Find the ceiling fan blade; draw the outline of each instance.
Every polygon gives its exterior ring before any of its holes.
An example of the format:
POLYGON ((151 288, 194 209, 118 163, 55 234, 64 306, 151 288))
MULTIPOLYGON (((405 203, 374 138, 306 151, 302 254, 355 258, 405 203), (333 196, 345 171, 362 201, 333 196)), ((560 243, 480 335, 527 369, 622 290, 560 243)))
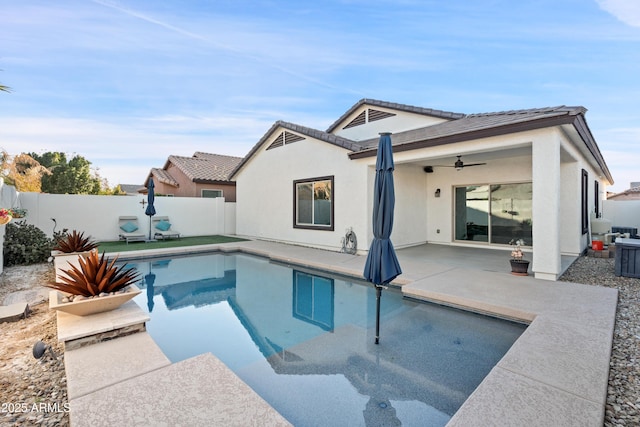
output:
POLYGON ((473 166, 486 165, 486 163, 472 163, 470 164, 464 164, 464 168, 465 167, 473 166))

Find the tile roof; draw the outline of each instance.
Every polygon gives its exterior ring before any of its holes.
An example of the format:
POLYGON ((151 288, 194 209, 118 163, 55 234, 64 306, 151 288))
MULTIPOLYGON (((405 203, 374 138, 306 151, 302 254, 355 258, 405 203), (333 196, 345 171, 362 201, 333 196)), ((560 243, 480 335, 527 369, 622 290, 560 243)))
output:
POLYGON ((375 156, 379 139, 375 138, 361 141, 355 141, 329 133, 341 122, 356 109, 365 104, 450 119, 445 122, 393 134, 392 140, 394 151, 403 151, 488 137, 560 125, 573 125, 586 147, 597 161, 608 180, 613 184, 613 179, 601 153, 586 123, 584 116, 587 110, 580 106, 561 106, 471 114, 456 113, 417 107, 369 99, 362 99, 324 132, 314 129, 282 121, 276 122, 231 173, 230 177, 234 176, 270 137, 275 130, 280 127, 327 142, 351 151, 349 155, 351 159, 375 156))
MULTIPOLYGON (((176 187, 180 184, 173 178, 169 172, 164 169, 158 168, 152 168, 151 172, 154 177, 160 182, 176 187)), ((147 185, 145 183, 145 188, 147 185)), ((148 184, 148 178, 147 181, 148 184)))
POLYGON ((239 157, 221 155, 201 152, 197 152, 191 157, 187 157, 172 155, 167 160, 166 168, 170 162, 194 182, 212 182, 229 181, 229 177, 231 172, 242 159, 239 157))
MULTIPOLYGON (((534 109, 513 110, 500 112, 485 113, 462 115, 461 118, 421 128, 406 131, 393 134, 393 146, 419 141, 430 140, 455 135, 486 130, 494 130, 501 127, 534 122, 538 120, 562 117, 571 119, 574 115, 583 114, 587 110, 582 107, 573 107, 559 106, 534 109)), ((377 149, 378 138, 361 141, 362 150, 373 150, 377 149)))
POLYGON ((613 194, 607 197, 607 199, 611 199, 616 198, 620 196, 627 196, 634 195, 632 196, 640 195, 640 187, 632 187, 622 192, 621 192, 613 194))

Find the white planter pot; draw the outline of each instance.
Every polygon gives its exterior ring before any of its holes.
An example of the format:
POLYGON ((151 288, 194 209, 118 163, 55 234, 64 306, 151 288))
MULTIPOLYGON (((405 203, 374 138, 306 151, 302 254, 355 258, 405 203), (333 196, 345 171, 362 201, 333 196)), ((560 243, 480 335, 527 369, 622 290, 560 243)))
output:
POLYGON ((63 298, 70 295, 56 290, 50 291, 49 300, 49 308, 78 316, 84 316, 114 310, 137 295, 142 291, 135 285, 128 285, 127 292, 101 297, 97 297, 70 302, 62 302, 63 298))

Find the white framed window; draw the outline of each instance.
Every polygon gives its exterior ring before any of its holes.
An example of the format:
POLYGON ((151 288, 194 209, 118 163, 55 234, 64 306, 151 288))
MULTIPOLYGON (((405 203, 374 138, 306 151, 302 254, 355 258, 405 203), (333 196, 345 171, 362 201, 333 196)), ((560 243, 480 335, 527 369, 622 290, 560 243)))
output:
POLYGON ((323 177, 299 180, 295 180, 293 189, 294 197, 294 201, 293 224, 294 228, 302 228, 334 231, 334 176, 323 177))
POLYGON ((202 189, 201 192, 201 197, 206 198, 214 198, 223 197, 223 192, 222 190, 210 189, 202 189))

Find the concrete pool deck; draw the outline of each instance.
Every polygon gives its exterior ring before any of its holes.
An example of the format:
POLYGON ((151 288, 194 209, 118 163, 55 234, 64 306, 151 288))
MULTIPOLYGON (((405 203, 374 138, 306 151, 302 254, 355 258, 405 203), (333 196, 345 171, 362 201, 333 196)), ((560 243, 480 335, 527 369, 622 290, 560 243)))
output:
MULTIPOLYGON (((448 426, 603 426, 610 358, 618 290, 571 283, 543 281, 509 274, 508 252, 432 245, 398 250, 403 273, 396 282, 409 297, 467 309, 531 323, 527 329, 451 419, 448 426)), ((285 420, 214 357, 205 355, 170 365, 157 351, 157 346, 141 332, 132 337, 125 337, 72 350, 66 358, 72 425, 149 425, 158 420, 175 420, 176 410, 184 415, 183 421, 187 423, 191 414, 222 414, 225 425, 243 425, 260 420, 259 425, 288 425, 285 420), (123 368, 117 380, 105 380, 104 370, 86 368, 87 361, 97 357, 125 361, 131 368, 123 368), (136 341, 136 351, 123 353, 124 338, 136 341), (215 405, 193 397, 197 391, 214 397, 215 405), (161 404, 173 397, 180 401, 181 408, 161 404), (176 383, 164 384, 160 379, 165 375, 176 383), (139 404, 132 404, 131 396, 137 396, 139 404), (104 416, 105 424, 92 424, 104 416)), ((227 252, 240 251, 265 256, 277 261, 361 277, 366 257, 262 241, 248 241, 214 245, 120 254, 121 258, 219 250, 227 252)))

